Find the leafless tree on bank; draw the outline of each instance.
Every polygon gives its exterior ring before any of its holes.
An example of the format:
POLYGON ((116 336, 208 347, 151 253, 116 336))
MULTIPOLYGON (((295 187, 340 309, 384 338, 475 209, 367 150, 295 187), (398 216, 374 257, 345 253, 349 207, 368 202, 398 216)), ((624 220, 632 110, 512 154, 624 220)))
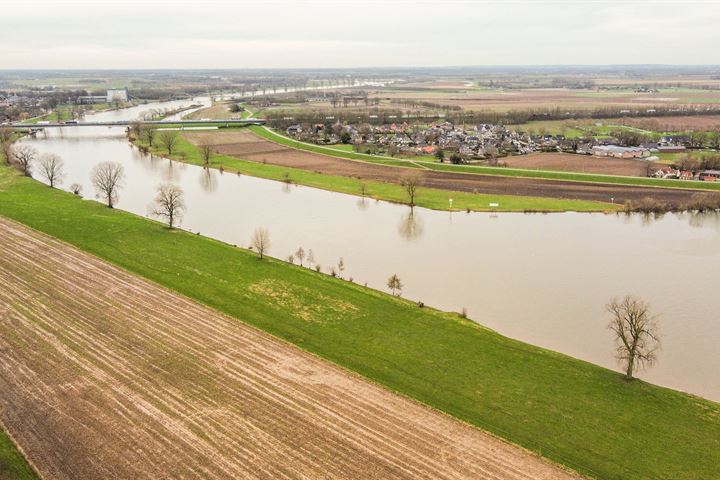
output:
POLYGON ((70 190, 73 194, 78 195, 80 195, 82 191, 82 185, 81 185, 78 183, 74 183, 70 186, 70 190))
POLYGON ((307 254, 307 262, 309 267, 313 265, 315 262, 315 258, 314 253, 312 249, 309 249, 308 253, 307 254))
POLYGON ((111 208, 116 203, 119 189, 123 186, 125 177, 122 165, 116 162, 107 161, 98 164, 93 169, 91 173, 91 180, 96 190, 96 197, 104 200, 107 206, 111 208))
POLYGON ((0 142, 0 154, 2 154, 4 161, 7 165, 11 165, 13 160, 13 148, 12 143, 9 139, 8 141, 0 142))
POLYGON ((411 207, 414 207, 417 193, 419 187, 421 183, 421 180, 419 176, 415 174, 411 174, 406 176, 401 179, 401 184, 405 190, 408 197, 408 202, 411 207))
POLYGON ((149 147, 152 147, 154 142, 156 132, 154 128, 147 126, 143 128, 143 132, 142 135, 147 143, 149 147))
POLYGON ((10 165, 12 161, 12 142, 14 137, 11 129, 7 127, 0 127, 0 151, 6 164, 10 165))
POLYGON ((270 246, 270 239, 269 232, 264 228, 257 228, 254 232, 251 239, 251 243, 253 247, 258 253, 260 259, 262 260, 265 254, 270 246))
POLYGON ((298 260, 300 266, 303 266, 303 262, 305 258, 306 254, 305 255, 305 250, 300 246, 294 255, 298 260))
POLYGON ((157 186, 157 194, 154 200, 154 206, 151 213, 156 217, 165 219, 170 229, 180 222, 186 207, 184 200, 184 192, 179 186, 168 183, 157 186))
POLYGON ((392 291, 392 295, 396 295, 396 291, 398 296, 400 296, 403 284, 397 274, 393 274, 387 281, 387 287, 392 291))
POLYGON ((57 184, 61 183, 65 172, 63 171, 64 165, 63 161, 57 154, 47 153, 40 156, 40 158, 38 162, 39 172, 48 182, 50 187, 54 188, 57 184))
POLYGON ((626 380, 632 380, 634 371, 639 368, 652 365, 656 362, 658 351, 660 347, 659 331, 656 317, 651 316, 648 303, 628 295, 620 299, 614 299, 605 307, 612 317, 607 327, 614 333, 616 342, 616 359, 624 364, 626 380))
POLYGON ((4 144, 5 143, 9 143, 11 142, 13 138, 13 134, 12 130, 8 127, 0 127, 0 143, 4 144))
POLYGON ((138 121, 134 121, 130 123, 128 130, 129 133, 136 138, 140 138, 143 128, 142 124, 138 121))
POLYGON ((202 144, 204 145, 200 145, 199 149, 201 157, 203 161, 204 166, 209 166, 213 151, 212 150, 212 146, 208 144, 202 144))
POLYGON ((177 144, 178 138, 178 132, 171 130, 166 130, 161 132, 159 137, 160 145, 166 150, 168 155, 172 155, 174 151, 177 144))
POLYGON ((12 161, 23 174, 27 176, 31 176, 32 165, 38 157, 38 151, 34 148, 28 145, 19 145, 12 148, 11 157, 12 161))

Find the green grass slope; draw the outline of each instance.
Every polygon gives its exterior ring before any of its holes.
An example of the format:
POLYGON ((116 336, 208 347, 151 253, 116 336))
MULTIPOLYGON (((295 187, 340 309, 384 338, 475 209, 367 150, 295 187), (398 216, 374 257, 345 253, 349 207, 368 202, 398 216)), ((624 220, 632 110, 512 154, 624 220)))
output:
POLYGON ((170 232, 160 224, 55 190, 0 166, 0 213, 51 235, 275 335, 393 389, 591 476, 604 479, 662 479, 683 480, 720 478, 720 404, 638 381, 627 384, 620 374, 560 354, 512 340, 453 314, 441 312, 303 268, 272 259, 260 261, 251 252, 182 231, 170 232), (282 292, 282 302, 275 293, 282 292))
POLYGON ((21 454, 18 451, 10 439, 0 427, 0 480, 37 480, 37 476, 21 454))

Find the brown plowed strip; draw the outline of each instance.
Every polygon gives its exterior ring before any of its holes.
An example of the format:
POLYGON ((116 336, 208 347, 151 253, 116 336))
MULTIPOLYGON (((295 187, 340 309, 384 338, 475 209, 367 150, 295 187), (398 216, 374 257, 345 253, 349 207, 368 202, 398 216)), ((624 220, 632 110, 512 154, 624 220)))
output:
MULTIPOLYGON (((489 194, 543 197, 608 202, 623 203, 629 200, 638 200, 649 197, 678 205, 685 202, 697 191, 687 190, 600 184, 596 183, 564 181, 433 171, 416 169, 417 174, 422 176, 422 186, 446 190, 474 192, 489 194)), ((217 152, 246 160, 295 168, 335 175, 359 178, 367 180, 398 183, 408 169, 345 159, 289 148, 264 139, 247 130, 219 132, 196 132, 184 134, 194 144, 211 143, 217 152)))
POLYGON ((648 170, 654 174, 658 169, 668 167, 666 165, 635 159, 623 159, 564 153, 532 153, 534 154, 511 156, 503 159, 511 168, 530 169, 613 175, 641 177, 647 176, 648 170))
POLYGON ((283 342, 12 221, 0 218, 0 359, 0 419, 46 479, 179 478, 228 479, 338 478, 357 479, 565 479, 578 478, 527 452, 444 415, 388 391, 283 342))

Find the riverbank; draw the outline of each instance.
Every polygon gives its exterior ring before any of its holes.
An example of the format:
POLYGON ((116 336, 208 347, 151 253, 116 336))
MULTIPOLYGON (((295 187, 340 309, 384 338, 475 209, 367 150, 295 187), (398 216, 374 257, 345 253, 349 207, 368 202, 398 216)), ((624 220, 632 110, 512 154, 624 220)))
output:
MULTIPOLYGON (((400 184, 360 179, 349 176, 330 175, 302 169, 244 160, 231 155, 213 154, 208 166, 228 172, 244 174, 267 179, 303 185, 353 195, 363 195, 369 198, 399 203, 408 203, 408 197, 404 188, 400 184)), ((540 212, 558 212, 569 211, 592 212, 615 211, 621 206, 607 203, 578 200, 487 194, 445 190, 420 186, 415 201, 416 206, 438 210, 469 211, 540 212)), ((172 159, 204 167, 204 162, 197 146, 181 135, 173 154, 168 156, 172 159)), ((142 149, 158 156, 168 157, 167 152, 156 144, 151 147, 145 141, 135 138, 131 138, 132 143, 142 149)))
MULTIPOLYGON (((41 121, 58 122, 65 120, 73 120, 72 109, 75 105, 68 104, 58 105, 51 113, 41 116, 28 119, 22 122, 23 124, 34 125, 41 121)), ((81 106, 85 109, 85 114, 93 114, 129 108, 136 105, 132 103, 119 107, 111 104, 102 104, 89 104, 81 106)))
POLYGON ((605 479, 679 479, 714 478, 720 475, 720 404, 638 381, 627 384, 619 373, 504 337, 451 313, 440 312, 341 280, 276 260, 259 261, 251 252, 186 232, 169 232, 157 223, 55 190, 0 166, 0 215, 10 217, 275 335, 393 389, 593 477, 605 479), (351 314, 339 315, 321 305, 340 301, 354 306, 351 314), (277 292, 281 290, 286 301, 278 302, 277 292), (249 288, 260 282, 266 289, 249 288))
POLYGON ((505 177, 551 180, 571 182, 586 182, 604 185, 618 185, 661 188, 666 189, 692 189, 701 191, 706 190, 715 191, 720 189, 720 183, 693 181, 684 181, 639 177, 582 173, 483 166, 479 165, 456 165, 423 159, 414 160, 410 159, 393 159, 389 157, 377 156, 341 150, 337 148, 322 146, 298 141, 274 131, 268 127, 252 126, 251 130, 258 135, 269 140, 292 148, 349 159, 378 163, 385 161, 392 160, 405 163, 410 168, 413 164, 436 171, 505 177))

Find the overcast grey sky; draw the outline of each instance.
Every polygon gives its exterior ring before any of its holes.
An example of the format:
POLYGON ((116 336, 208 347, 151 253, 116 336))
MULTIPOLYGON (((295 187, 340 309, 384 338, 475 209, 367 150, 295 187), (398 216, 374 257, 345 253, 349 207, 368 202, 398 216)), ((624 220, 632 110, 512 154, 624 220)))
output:
POLYGON ((228 68, 417 66, 670 63, 675 64, 720 64, 720 0, 690 1, 607 0, 545 1, 419 0, 209 1, 106 0, 84 1, 0 0, 0 69, 43 68, 228 68))

